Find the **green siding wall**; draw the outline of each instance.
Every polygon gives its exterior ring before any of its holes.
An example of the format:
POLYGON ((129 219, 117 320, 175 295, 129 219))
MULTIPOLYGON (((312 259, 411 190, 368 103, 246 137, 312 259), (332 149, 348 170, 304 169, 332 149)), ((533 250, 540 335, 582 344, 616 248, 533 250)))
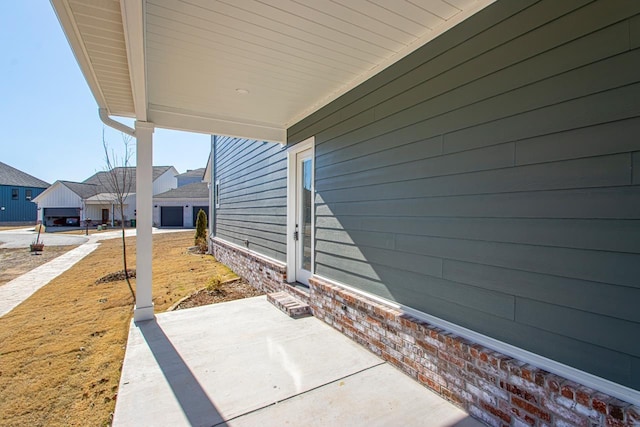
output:
POLYGON ((640 147, 640 2, 622 0, 570 1, 499 1, 288 130, 290 145, 315 135, 316 147, 316 273, 390 299, 495 338, 630 387, 640 389, 640 147))
POLYGON ((284 146, 273 143, 225 137, 218 137, 215 148, 215 180, 220 180, 220 206, 215 209, 216 214, 215 228, 216 236, 228 241, 245 247, 245 242, 249 241, 249 249, 282 261, 286 261, 286 151, 284 146))

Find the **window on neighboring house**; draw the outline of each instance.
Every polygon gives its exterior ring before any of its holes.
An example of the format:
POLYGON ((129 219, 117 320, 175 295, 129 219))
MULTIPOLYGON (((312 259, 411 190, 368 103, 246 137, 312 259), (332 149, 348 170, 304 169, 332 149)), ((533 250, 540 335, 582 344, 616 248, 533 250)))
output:
POLYGON ((18 200, 19 198, 19 189, 15 188, 13 188, 12 191, 12 200, 18 200))
POLYGON ((32 190, 30 189, 26 189, 25 192, 25 200, 30 201, 32 198, 32 190))
POLYGON ((220 180, 217 180, 215 183, 214 193, 215 205, 217 207, 221 206, 220 205, 220 180))

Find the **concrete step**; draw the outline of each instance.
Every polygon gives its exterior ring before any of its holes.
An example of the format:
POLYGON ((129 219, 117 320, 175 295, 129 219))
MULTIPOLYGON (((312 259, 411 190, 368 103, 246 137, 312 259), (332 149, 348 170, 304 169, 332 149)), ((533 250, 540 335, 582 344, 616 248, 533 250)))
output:
POLYGON ((267 300, 272 304, 292 318, 296 318, 305 317, 311 315, 311 310, 309 305, 300 301, 284 291, 267 294, 267 300))

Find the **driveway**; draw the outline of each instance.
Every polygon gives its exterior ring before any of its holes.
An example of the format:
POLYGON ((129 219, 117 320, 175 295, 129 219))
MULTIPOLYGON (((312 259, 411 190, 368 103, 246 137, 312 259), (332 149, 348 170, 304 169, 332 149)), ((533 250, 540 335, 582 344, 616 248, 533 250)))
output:
MULTIPOLYGON (((37 232, 34 231, 33 227, 28 228, 0 231, 0 248, 28 248, 31 243, 37 238, 37 232)), ((57 246, 80 245, 88 241, 87 237, 81 236, 60 234, 48 233, 40 233, 40 240, 44 241, 46 246, 57 246)))

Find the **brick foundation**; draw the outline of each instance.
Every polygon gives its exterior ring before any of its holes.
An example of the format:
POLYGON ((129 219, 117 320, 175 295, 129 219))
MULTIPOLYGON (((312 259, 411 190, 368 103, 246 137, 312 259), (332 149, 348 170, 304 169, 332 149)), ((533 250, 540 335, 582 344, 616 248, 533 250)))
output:
POLYGON ((310 295, 293 287, 287 283, 286 265, 285 264, 258 254, 216 238, 210 239, 210 251, 216 259, 229 267, 237 274, 245 279, 254 287, 266 293, 286 291, 307 304, 310 295))
POLYGON ((226 264, 255 287, 267 293, 285 291, 309 304, 314 316, 324 321, 446 399, 461 407, 474 417, 492 426, 640 426, 640 408, 486 348, 356 293, 344 289, 315 276, 310 281, 310 294, 302 292, 286 283, 286 265, 217 239, 212 239, 212 252, 217 259, 226 264))
POLYGON ((310 303, 313 314, 443 397, 461 407, 473 416, 491 426, 640 426, 640 408, 603 394, 474 343, 394 309, 315 277, 310 280, 310 303))

